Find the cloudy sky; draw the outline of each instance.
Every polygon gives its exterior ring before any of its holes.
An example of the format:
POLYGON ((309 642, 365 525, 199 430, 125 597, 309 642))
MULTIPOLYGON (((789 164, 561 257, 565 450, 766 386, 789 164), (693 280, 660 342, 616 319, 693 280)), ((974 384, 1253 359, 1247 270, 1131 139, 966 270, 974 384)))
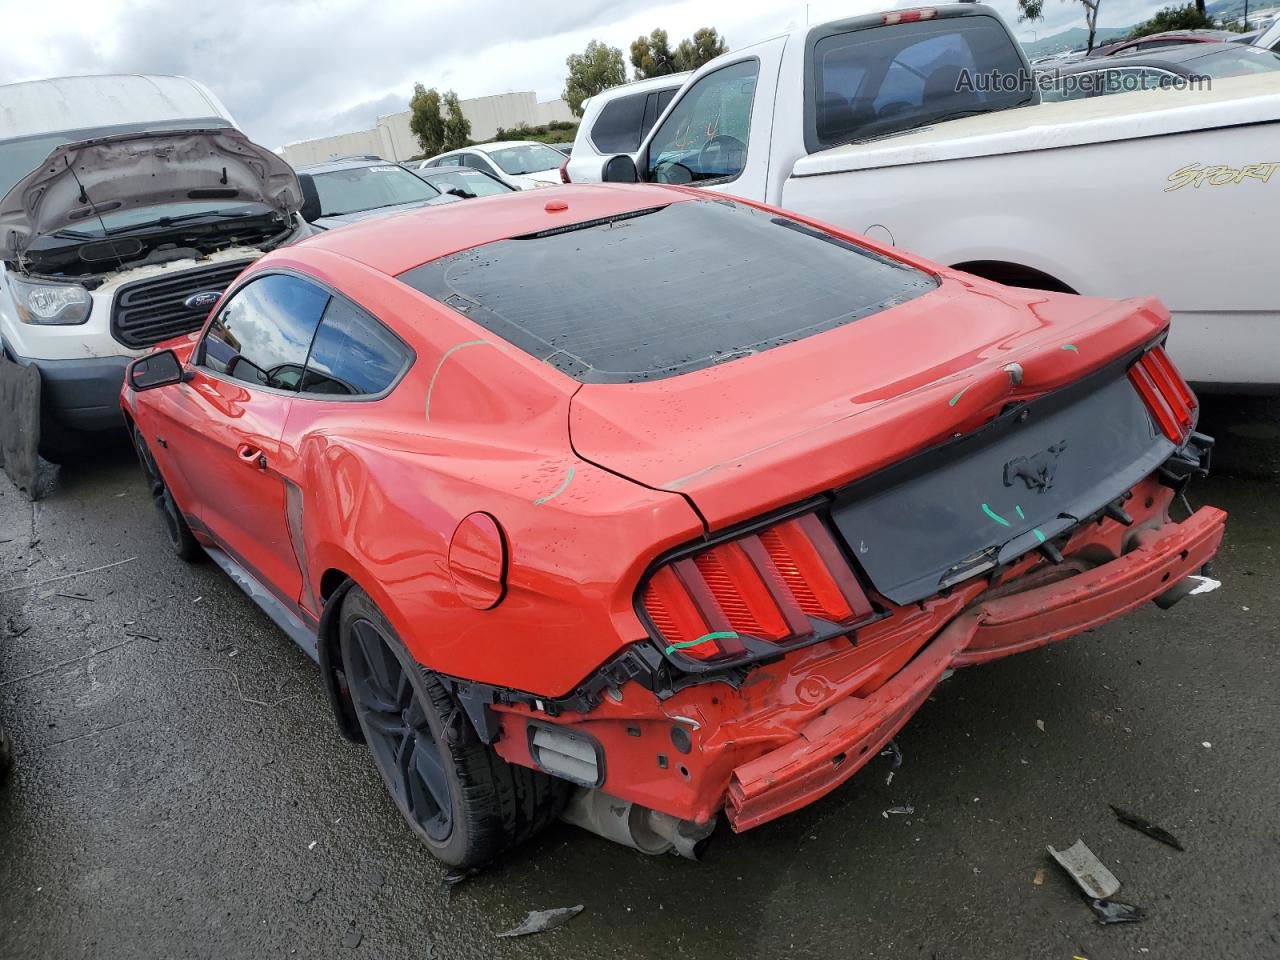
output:
MULTIPOLYGON (((464 98, 532 88, 542 100, 558 97, 564 85, 564 57, 595 37, 627 51, 630 40, 658 26, 667 29, 674 43, 702 25, 716 26, 734 48, 806 23, 914 4, 900 0, 815 0, 808 4, 779 0, 655 0, 640 14, 633 0, 452 0, 216 0, 207 4, 180 0, 58 0, 54 3, 0 0, 0 19, 8 39, 0 66, 0 83, 62 75, 112 72, 185 74, 201 80, 218 94, 250 137, 269 146, 372 126, 375 116, 405 110, 413 82, 455 90, 464 98)), ((1023 40, 1084 24, 1083 7, 1075 0, 1046 0, 1043 21, 1017 24, 1015 0, 992 0, 1023 40)), ((1150 15, 1161 4, 1155 0, 1105 0, 1099 26, 1124 26, 1150 15)))

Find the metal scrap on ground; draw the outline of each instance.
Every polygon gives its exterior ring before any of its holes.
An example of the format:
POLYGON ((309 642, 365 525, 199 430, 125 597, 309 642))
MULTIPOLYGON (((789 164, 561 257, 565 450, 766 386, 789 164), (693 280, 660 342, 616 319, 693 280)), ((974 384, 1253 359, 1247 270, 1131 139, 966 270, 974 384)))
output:
POLYGON ((519 937, 548 931, 561 926, 584 909, 583 905, 539 911, 530 911, 525 920, 518 927, 496 934, 501 938, 519 937))
POLYGON ((1078 839, 1072 846, 1062 851, 1056 850, 1051 844, 1046 848, 1053 858, 1072 878, 1089 899, 1105 899, 1115 894, 1120 888, 1120 882, 1089 849, 1082 840, 1078 839))

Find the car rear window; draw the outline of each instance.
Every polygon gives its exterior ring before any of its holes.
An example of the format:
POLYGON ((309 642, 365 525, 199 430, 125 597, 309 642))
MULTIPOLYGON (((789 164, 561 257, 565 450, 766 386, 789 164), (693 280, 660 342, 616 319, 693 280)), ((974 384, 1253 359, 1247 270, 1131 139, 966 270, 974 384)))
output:
POLYGON ((789 343, 859 320, 936 288, 932 275, 789 219, 721 198, 684 201, 491 243, 424 264, 399 275, 401 281, 459 312, 506 341, 585 383, 625 383, 667 378, 789 343))

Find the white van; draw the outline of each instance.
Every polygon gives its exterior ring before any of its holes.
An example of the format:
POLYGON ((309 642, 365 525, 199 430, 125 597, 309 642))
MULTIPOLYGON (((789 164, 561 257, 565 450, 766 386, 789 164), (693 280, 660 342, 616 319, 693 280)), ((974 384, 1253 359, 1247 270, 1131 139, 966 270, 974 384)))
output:
POLYGON ((634 158, 641 142, 691 73, 683 72, 638 81, 610 88, 587 100, 568 163, 562 168, 569 182, 580 183, 600 181, 604 162, 611 156, 626 153, 634 158))
POLYGON ((311 234, 298 214, 302 196, 295 173, 283 159, 246 139, 220 101, 200 83, 183 77, 113 75, 50 79, 0 86, 0 352, 5 360, 40 370, 40 453, 57 462, 83 449, 93 433, 122 425, 118 396, 126 363, 158 342, 198 329, 221 292, 242 269, 266 251, 311 234))

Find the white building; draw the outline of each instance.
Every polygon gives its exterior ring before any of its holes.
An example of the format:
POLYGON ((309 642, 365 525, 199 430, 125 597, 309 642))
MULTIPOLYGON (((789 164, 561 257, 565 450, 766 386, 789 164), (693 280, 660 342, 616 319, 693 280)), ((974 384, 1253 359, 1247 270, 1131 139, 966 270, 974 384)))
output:
MULTIPOLYGON (((371 129, 289 144, 282 151, 286 160, 295 167, 322 162, 344 156, 368 154, 399 162, 420 154, 421 150, 409 127, 410 111, 377 117, 371 129)), ((538 126, 551 122, 576 120, 562 98, 540 103, 532 91, 522 91, 459 101, 463 115, 471 123, 471 139, 477 141, 491 139, 499 128, 510 129, 519 125, 538 126)))

